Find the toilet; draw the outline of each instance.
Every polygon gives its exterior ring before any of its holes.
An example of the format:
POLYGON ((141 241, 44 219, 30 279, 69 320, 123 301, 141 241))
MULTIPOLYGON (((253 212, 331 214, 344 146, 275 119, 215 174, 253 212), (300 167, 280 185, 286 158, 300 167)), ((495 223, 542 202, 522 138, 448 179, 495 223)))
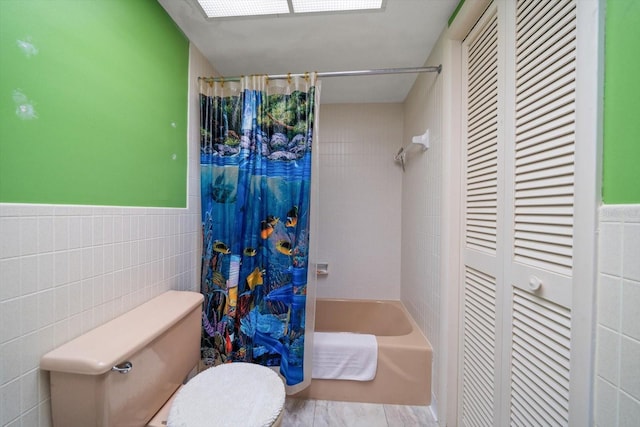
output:
POLYGON ((200 357, 200 341, 203 295, 193 292, 169 291, 101 326, 49 352, 41 358, 40 368, 50 372, 51 406, 54 427, 104 427, 137 426, 159 427, 266 426, 279 426, 283 419, 285 394, 284 385, 278 374, 269 368, 249 363, 233 363, 218 366, 196 373, 200 357))

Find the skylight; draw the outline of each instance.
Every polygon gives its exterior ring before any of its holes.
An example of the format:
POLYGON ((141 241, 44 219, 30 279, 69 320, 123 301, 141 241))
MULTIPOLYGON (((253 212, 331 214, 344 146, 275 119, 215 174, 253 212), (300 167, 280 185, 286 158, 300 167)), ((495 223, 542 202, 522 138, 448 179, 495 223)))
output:
POLYGON ((382 5, 382 0, 292 0, 292 4, 294 13, 326 12, 354 10, 381 9, 382 5))
POLYGON ((246 16, 259 15, 282 14, 289 14, 289 9, 287 0, 198 0, 198 1, 208 18, 221 17, 246 16))
POLYGON ((383 0, 197 0, 208 18, 217 18, 247 16, 270 15, 277 14, 286 15, 300 13, 331 12, 361 10, 381 9, 383 6, 383 0))

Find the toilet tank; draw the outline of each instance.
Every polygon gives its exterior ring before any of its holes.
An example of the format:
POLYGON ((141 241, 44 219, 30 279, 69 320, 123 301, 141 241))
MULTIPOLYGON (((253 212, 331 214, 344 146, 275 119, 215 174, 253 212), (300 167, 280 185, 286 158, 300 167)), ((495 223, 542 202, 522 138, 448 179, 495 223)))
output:
POLYGON ((169 291, 44 355, 41 359, 40 368, 50 372, 51 404, 54 427, 127 426, 144 426, 183 382, 185 378, 197 364, 200 358, 201 319, 203 295, 193 292, 169 291), (126 373, 116 372, 115 367, 125 368, 128 362, 132 368, 126 373))

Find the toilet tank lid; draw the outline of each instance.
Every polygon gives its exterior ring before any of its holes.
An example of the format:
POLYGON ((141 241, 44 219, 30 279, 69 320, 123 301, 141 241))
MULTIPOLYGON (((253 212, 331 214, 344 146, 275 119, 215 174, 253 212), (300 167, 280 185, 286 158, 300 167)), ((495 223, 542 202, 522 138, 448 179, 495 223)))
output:
POLYGON ((42 356, 40 363, 41 369, 59 372, 92 375, 100 375, 110 370, 113 366, 123 362, 155 339, 198 307, 202 305, 203 295, 195 292, 177 291, 168 291, 114 319, 70 341, 42 356))

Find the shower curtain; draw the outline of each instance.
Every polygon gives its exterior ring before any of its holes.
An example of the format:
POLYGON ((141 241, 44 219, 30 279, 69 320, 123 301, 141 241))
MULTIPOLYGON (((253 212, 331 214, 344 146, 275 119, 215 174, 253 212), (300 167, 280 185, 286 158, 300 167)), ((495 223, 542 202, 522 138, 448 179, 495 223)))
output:
POLYGON ((201 281, 201 291, 204 295, 202 354, 205 364, 213 365, 237 361, 242 361, 277 367, 289 386, 308 382, 304 371, 310 372, 310 350, 305 353, 305 341, 308 347, 313 328, 308 329, 306 312, 309 268, 309 247, 312 149, 318 96, 315 74, 283 80, 270 80, 262 76, 243 77, 240 82, 214 82, 200 79, 201 127, 201 198, 203 242, 201 281))

